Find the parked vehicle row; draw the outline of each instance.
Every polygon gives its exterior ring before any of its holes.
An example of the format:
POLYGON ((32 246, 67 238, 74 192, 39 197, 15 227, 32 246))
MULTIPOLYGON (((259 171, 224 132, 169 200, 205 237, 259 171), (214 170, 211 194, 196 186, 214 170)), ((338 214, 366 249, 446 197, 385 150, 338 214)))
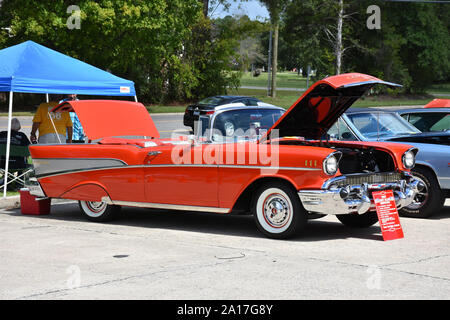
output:
POLYGON ((446 198, 450 196, 450 128, 449 123, 441 130, 423 132, 418 128, 424 128, 424 123, 435 123, 427 128, 435 128, 435 124, 440 123, 440 129, 444 125, 442 120, 448 117, 450 109, 437 108, 433 109, 406 109, 390 111, 383 109, 365 109, 349 109, 328 132, 331 138, 342 141, 350 141, 354 140, 365 141, 381 141, 400 142, 410 144, 418 149, 415 166, 412 170, 412 174, 426 186, 416 195, 414 202, 400 210, 400 214, 411 217, 428 217, 442 208, 446 198), (420 115, 420 124, 416 120, 415 115, 420 115), (403 119, 411 119, 411 123, 403 119))
POLYGON ((94 221, 107 221, 116 217, 122 206, 133 206, 149 208, 210 212, 226 214, 252 214, 259 231, 271 238, 288 238, 301 233, 309 219, 316 219, 331 214, 344 224, 353 227, 369 227, 378 221, 372 192, 392 189, 397 209, 402 210, 418 204, 421 197, 430 197, 432 185, 414 169, 416 158, 423 151, 414 145, 379 139, 386 132, 421 133, 398 115, 390 114, 378 122, 376 131, 369 131, 371 123, 368 118, 356 124, 351 121, 351 113, 343 115, 355 101, 375 85, 399 86, 368 75, 351 73, 325 78, 312 85, 287 111, 271 105, 248 106, 229 104, 214 108, 213 112, 197 115, 193 125, 196 136, 161 139, 150 116, 141 103, 99 100, 67 101, 54 108, 52 112, 65 111, 76 112, 91 142, 86 144, 30 145, 37 185, 30 185, 31 193, 38 196, 78 200, 81 210, 88 219, 94 221), (367 126, 366 137, 358 131, 357 124, 367 126), (97 114, 107 115, 102 121, 98 121, 97 114), (386 125, 386 131, 380 131, 380 123, 386 125), (394 128, 393 118, 401 122, 394 128))

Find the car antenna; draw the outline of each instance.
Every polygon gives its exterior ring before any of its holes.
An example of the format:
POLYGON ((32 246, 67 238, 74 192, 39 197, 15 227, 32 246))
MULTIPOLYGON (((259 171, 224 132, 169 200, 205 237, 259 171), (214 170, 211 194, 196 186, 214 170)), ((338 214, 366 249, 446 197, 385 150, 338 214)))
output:
POLYGON ((378 110, 377 115, 377 141, 379 141, 379 117, 380 113, 378 110))

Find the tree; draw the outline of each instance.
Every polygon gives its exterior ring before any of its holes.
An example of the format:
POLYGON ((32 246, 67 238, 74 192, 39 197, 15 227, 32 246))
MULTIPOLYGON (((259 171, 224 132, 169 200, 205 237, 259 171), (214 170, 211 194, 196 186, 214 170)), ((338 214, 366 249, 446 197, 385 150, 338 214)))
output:
POLYGON ((271 84, 272 82, 270 96, 272 97, 276 97, 276 78, 278 62, 278 48, 279 28, 280 20, 281 16, 285 9, 288 3, 288 0, 258 0, 265 5, 270 15, 270 19, 273 31, 273 44, 272 67, 272 75, 271 84))
POLYGON ((408 93, 423 93, 429 85, 436 81, 441 81, 449 78, 450 70, 450 31, 448 19, 450 4, 422 3, 392 3, 368 0, 352 3, 353 10, 360 13, 356 16, 353 31, 354 37, 360 39, 358 44, 348 56, 347 63, 351 63, 353 68, 385 79, 389 81, 400 83, 404 86, 404 91, 408 93), (367 18, 366 9, 370 4, 377 4, 381 10, 381 29, 370 30, 364 27, 367 18))
POLYGON ((204 51, 187 50, 191 43, 203 36, 195 32, 199 30, 210 30, 211 27, 203 28, 201 26, 212 23, 204 21, 202 2, 195 0, 145 0, 141 1, 129 0, 80 0, 76 2, 80 10, 81 29, 68 29, 67 22, 70 15, 66 11, 73 1, 53 0, 30 1, 24 0, 3 0, 0 9, 0 46, 6 47, 28 40, 32 40, 63 53, 120 76, 134 81, 140 100, 147 102, 165 102, 173 100, 181 100, 192 99, 203 94, 202 89, 212 83, 221 85, 213 86, 218 93, 223 93, 231 79, 226 71, 231 69, 230 63, 234 58, 234 53, 226 45, 226 41, 213 37, 208 39, 202 47, 204 51), (5 37, 3 28, 11 28, 11 37, 5 37), (208 72, 216 71, 213 79, 208 72))
POLYGON ((228 38, 231 42, 236 43, 235 49, 238 56, 237 64, 242 71, 248 71, 251 64, 264 64, 265 55, 263 54, 263 50, 261 44, 261 35, 269 28, 267 23, 258 21, 252 21, 248 16, 245 15, 241 16, 227 16, 223 18, 214 19, 213 23, 221 36, 228 38))
MULTIPOLYGON (((285 44, 286 48, 286 54, 283 58, 288 59, 284 63, 290 67, 301 67, 305 70, 308 65, 312 67, 316 70, 316 77, 321 78, 336 72, 336 63, 335 36, 337 9, 336 2, 313 0, 292 0, 288 5, 283 16, 284 26, 282 32, 282 39, 288 39, 285 44)), ((343 25, 342 32, 343 36, 346 32, 343 25)))
POLYGON ((342 1, 300 0, 291 0, 283 16, 284 27, 282 31, 282 37, 288 40, 286 54, 283 58, 287 64, 312 65, 320 77, 335 73, 356 71, 373 75, 386 80, 403 84, 405 93, 422 93, 434 81, 444 81, 450 79, 450 41, 449 4, 423 3, 388 2, 379 0, 342 1), (368 29, 367 24, 367 8, 371 5, 378 5, 381 10, 381 29, 368 29))

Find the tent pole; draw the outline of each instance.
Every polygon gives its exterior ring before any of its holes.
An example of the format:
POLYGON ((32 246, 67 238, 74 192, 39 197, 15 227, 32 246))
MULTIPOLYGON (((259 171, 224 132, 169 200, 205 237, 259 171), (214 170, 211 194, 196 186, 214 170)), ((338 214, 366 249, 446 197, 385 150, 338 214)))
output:
POLYGON ((49 103, 49 95, 50 94, 46 93, 46 102, 49 103))
POLYGON ((135 97, 135 102, 138 102, 137 96, 135 94, 134 99, 135 97))
POLYGON ((7 141, 6 150, 5 165, 4 186, 3 197, 6 197, 7 189, 7 184, 9 168, 10 147, 11 135, 11 127, 12 113, 13 97, 13 93, 14 92, 10 91, 9 98, 9 103, 8 122, 7 141))

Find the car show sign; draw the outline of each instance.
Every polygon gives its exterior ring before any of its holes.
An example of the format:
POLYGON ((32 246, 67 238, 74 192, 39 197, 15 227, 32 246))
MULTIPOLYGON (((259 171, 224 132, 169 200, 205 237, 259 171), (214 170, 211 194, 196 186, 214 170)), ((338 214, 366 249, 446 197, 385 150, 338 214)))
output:
POLYGON ((375 204, 379 222, 381 228, 383 239, 384 241, 391 240, 399 239, 404 237, 402 228, 400 222, 394 196, 392 190, 384 190, 382 191, 374 192, 372 193, 375 204))

